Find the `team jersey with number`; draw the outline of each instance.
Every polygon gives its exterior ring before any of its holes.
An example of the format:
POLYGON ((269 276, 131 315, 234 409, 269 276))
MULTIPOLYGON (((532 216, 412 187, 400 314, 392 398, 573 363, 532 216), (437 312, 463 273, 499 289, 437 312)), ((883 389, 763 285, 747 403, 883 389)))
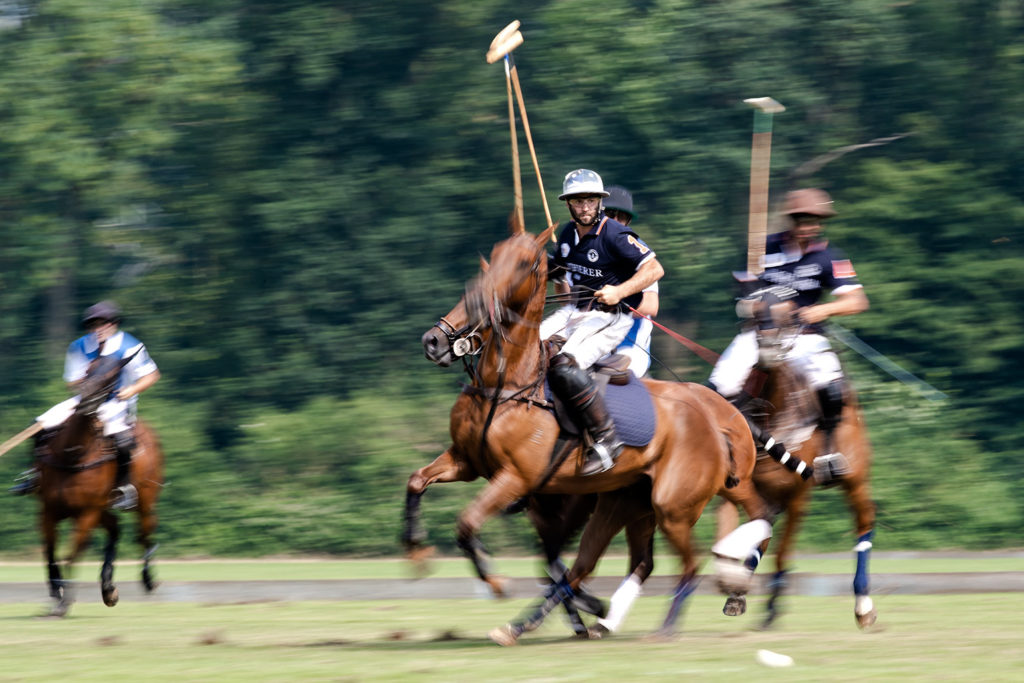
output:
MULTIPOLYGON (((610 218, 602 217, 598 224, 580 239, 573 221, 562 227, 552 260, 553 264, 564 271, 566 280, 576 295, 577 307, 583 309, 592 308, 592 293, 607 284, 618 285, 630 279, 641 265, 655 256, 653 250, 624 225, 610 218)), ((643 297, 639 292, 623 299, 623 303, 636 308, 643 297)))

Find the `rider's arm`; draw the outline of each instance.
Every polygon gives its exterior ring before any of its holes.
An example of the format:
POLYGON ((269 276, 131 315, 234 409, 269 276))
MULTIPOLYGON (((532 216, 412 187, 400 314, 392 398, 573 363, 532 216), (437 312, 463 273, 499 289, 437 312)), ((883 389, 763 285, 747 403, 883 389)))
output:
POLYGON ((618 285, 606 285, 596 293, 595 297, 600 303, 610 306, 616 305, 623 299, 643 290, 661 278, 664 274, 663 268, 656 258, 651 257, 639 267, 631 278, 625 282, 618 285))
POLYGON ((801 320, 808 324, 812 324, 824 321, 833 316, 839 316, 854 315, 866 311, 869 307, 869 302, 862 286, 846 291, 838 295, 832 301, 803 308, 798 313, 801 320))
POLYGON ((159 370, 154 371, 142 377, 132 384, 121 389, 118 393, 118 398, 122 400, 126 400, 131 397, 140 394, 155 384, 161 377, 159 370))
POLYGON ((657 315, 659 308, 659 293, 654 289, 645 289, 643 293, 643 298, 634 315, 640 317, 648 317, 652 318, 657 315))

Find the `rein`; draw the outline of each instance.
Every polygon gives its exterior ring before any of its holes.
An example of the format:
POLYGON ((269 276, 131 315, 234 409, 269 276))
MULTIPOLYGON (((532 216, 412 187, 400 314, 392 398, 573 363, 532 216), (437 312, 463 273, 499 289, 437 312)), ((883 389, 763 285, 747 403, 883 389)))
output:
MULTIPOLYGON (((101 457, 86 463, 79 463, 69 464, 61 462, 49 452, 45 455, 40 456, 39 460, 43 464, 54 469, 68 472, 77 473, 88 470, 93 469, 109 462, 116 458, 116 454, 105 448, 104 453, 101 457)), ((76 446, 72 448, 80 450, 81 446, 76 446)))

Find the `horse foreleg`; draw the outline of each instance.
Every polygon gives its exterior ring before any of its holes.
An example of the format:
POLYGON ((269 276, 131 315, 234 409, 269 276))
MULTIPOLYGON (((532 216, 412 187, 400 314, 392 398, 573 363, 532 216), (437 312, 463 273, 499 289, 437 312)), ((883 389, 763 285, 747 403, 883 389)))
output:
MULTIPOLYGON (((736 504, 728 500, 722 500, 716 511, 716 541, 720 541, 736 529, 739 525, 739 512, 736 504)), ((726 616, 739 616, 745 613, 747 604, 745 592, 730 592, 722 610, 726 616)))
POLYGON ((104 558, 100 576, 103 603, 109 607, 116 605, 119 599, 119 593, 113 582, 114 565, 119 537, 119 524, 116 516, 105 511, 100 520, 108 534, 104 549, 104 558))
POLYGON ((496 596, 502 597, 505 593, 505 579, 492 574, 488 553, 477 535, 484 522, 519 498, 527 493, 527 484, 521 477, 506 468, 496 474, 468 507, 461 513, 457 526, 457 543, 471 561, 479 577, 489 585, 496 596))
POLYGON ((422 546, 427 537, 420 520, 420 506, 421 498, 427 487, 434 483, 442 483, 458 481, 471 481, 477 476, 468 470, 464 463, 455 460, 449 448, 428 465, 414 472, 408 480, 402 540, 408 558, 419 566, 430 553, 430 549, 422 546))
POLYGON ((861 481, 849 486, 847 497, 856 517, 858 539, 854 551, 856 559, 856 567, 853 585, 855 596, 855 617, 858 627, 863 628, 873 625, 878 617, 869 593, 869 562, 874 530, 875 507, 870 498, 867 485, 861 481))
POLYGON ((698 583, 696 555, 692 546, 692 526, 699 516, 702 506, 698 506, 688 515, 680 515, 669 518, 663 516, 659 521, 660 527, 680 556, 682 567, 681 579, 673 593, 673 598, 663 624, 654 636, 666 640, 675 633, 675 625, 688 597, 694 592, 698 583))
POLYGON ((786 517, 781 538, 775 551, 775 560, 776 570, 768 584, 769 596, 766 605, 766 614, 760 628, 765 629, 770 628, 781 614, 781 598, 788 584, 787 578, 789 559, 796 535, 803 518, 808 500, 809 493, 805 491, 796 495, 788 504, 786 510, 786 517))

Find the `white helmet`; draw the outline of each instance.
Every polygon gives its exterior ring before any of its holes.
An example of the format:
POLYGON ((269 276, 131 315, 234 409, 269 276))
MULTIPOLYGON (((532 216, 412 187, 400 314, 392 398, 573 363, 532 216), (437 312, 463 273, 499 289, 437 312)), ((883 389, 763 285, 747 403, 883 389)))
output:
POLYGON ((601 177, 596 172, 586 169, 578 169, 566 174, 563 183, 563 192, 557 199, 564 200, 572 196, 581 195, 595 195, 601 197, 608 197, 609 193, 605 191, 601 177))

